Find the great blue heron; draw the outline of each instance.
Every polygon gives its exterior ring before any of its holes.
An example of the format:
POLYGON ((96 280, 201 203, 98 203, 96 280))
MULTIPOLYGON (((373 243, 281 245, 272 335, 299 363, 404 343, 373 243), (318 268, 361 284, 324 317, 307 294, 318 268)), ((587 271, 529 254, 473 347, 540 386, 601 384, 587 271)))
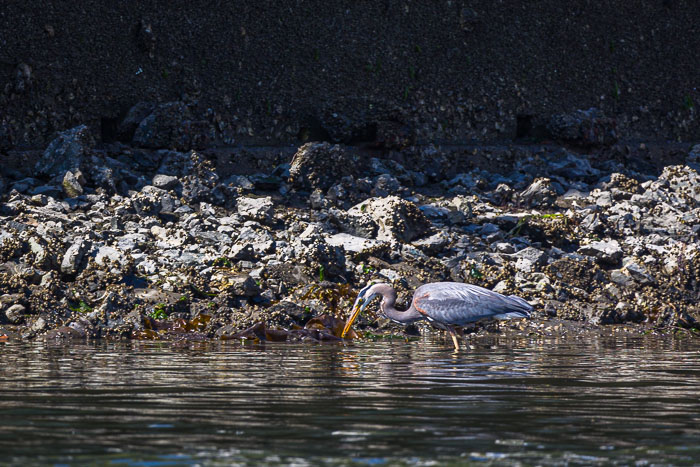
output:
POLYGON ((385 316, 398 323, 407 324, 426 318, 432 325, 450 332, 456 350, 460 350, 454 326, 462 326, 484 319, 529 318, 532 307, 523 299, 513 295, 507 296, 475 285, 451 282, 438 282, 420 286, 414 293, 410 308, 404 311, 397 310, 394 306, 397 298, 396 292, 390 284, 385 283, 369 284, 361 290, 353 306, 353 312, 343 329, 342 338, 346 335, 356 318, 375 297, 382 296, 380 310, 385 316))

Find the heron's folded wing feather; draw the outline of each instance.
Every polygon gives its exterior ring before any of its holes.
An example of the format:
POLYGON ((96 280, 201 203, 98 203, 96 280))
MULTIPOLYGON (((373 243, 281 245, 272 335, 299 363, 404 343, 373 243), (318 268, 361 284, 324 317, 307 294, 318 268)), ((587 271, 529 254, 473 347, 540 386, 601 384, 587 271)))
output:
POLYGON ((416 291, 414 302, 417 309, 430 316, 435 320, 447 324, 462 325, 491 317, 513 317, 517 315, 527 318, 532 307, 519 297, 508 297, 481 287, 468 284, 443 282, 424 285, 416 291))

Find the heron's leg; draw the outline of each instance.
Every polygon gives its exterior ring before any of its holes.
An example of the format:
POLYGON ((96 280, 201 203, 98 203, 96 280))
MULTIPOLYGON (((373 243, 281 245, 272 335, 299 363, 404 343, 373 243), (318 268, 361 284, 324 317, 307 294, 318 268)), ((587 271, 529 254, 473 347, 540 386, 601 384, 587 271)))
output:
POLYGON ((457 334, 455 330, 452 326, 447 326, 447 329, 450 334, 451 337, 454 345, 457 352, 461 349, 460 348, 458 341, 457 334))

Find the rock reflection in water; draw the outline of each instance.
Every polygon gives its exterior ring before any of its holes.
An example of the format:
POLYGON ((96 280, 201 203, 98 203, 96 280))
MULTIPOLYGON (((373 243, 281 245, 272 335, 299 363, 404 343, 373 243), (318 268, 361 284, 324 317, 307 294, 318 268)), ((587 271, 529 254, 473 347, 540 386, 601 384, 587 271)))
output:
POLYGON ((87 460, 158 461, 176 456, 185 463, 223 460, 245 464, 287 464, 300 459, 313 463, 342 464, 352 458, 394 463, 461 462, 465 460, 528 464, 632 462, 683 463, 699 455, 700 422, 698 343, 678 340, 628 339, 589 335, 586 339, 536 340, 499 337, 472 340, 473 349, 458 355, 445 350, 444 343, 426 337, 412 341, 359 342, 351 346, 267 343, 263 345, 234 342, 189 342, 185 345, 163 342, 98 343, 64 347, 17 343, 1 344, 0 391, 0 445, 10 462, 87 460))

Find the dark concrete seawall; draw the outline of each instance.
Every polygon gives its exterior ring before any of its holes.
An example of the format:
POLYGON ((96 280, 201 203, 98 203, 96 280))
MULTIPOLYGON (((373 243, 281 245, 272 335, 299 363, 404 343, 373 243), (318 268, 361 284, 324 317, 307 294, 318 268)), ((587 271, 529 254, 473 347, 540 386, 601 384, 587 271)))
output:
POLYGON ((371 140, 384 121, 408 128, 419 142, 509 141, 517 135, 526 136, 552 115, 596 107, 614 119, 622 139, 697 141, 700 137, 698 110, 700 100, 700 4, 697 0, 618 1, 360 1, 140 1, 89 0, 78 2, 8 0, 0 4, 0 150, 43 147, 56 132, 84 122, 105 140, 117 139, 116 128, 130 107, 139 102, 184 102, 193 121, 204 121, 217 131, 211 135, 211 144, 296 144, 305 139, 326 139, 347 142, 371 140))

